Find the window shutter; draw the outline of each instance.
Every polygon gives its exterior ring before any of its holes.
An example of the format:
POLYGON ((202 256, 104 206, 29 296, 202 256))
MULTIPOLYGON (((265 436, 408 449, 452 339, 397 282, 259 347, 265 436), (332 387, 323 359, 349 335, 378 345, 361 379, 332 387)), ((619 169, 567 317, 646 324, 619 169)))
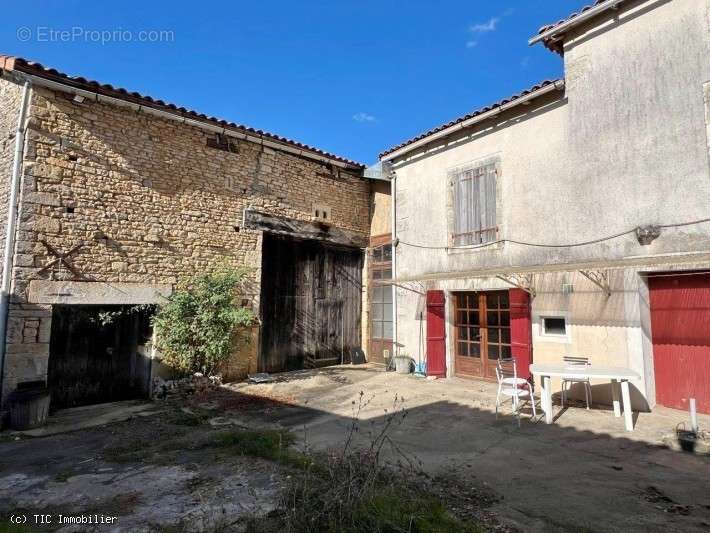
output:
POLYGON ((495 165, 488 165, 453 172, 449 175, 453 189, 453 209, 454 213, 453 236, 453 244, 457 246, 483 243, 491 241, 495 237, 496 217, 496 174, 495 165))

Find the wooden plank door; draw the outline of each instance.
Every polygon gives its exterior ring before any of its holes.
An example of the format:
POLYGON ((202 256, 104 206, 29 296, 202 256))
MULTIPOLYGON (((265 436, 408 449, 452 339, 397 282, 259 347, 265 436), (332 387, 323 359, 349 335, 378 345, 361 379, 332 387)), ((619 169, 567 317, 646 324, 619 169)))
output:
POLYGON ((656 393, 658 404, 687 411, 690 398, 695 398, 698 412, 710 413, 710 274, 685 275, 671 276, 665 274, 657 277, 649 276, 652 339, 653 347, 656 393))
POLYGON ((426 321, 427 333, 426 339, 427 347, 427 375, 441 377, 446 376, 445 336, 445 295, 444 291, 427 291, 426 299, 427 307, 427 317, 426 321))

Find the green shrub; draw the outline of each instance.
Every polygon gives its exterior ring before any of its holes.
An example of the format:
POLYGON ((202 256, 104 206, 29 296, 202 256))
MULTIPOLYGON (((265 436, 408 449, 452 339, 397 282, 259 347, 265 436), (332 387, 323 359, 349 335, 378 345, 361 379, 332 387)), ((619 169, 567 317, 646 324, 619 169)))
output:
POLYGON ((206 375, 212 375, 221 363, 230 357, 233 351, 233 336, 238 328, 251 325, 255 319, 251 310, 241 306, 237 300, 237 293, 247 274, 247 270, 223 268, 216 271, 194 276, 169 296, 166 303, 160 306, 152 322, 157 331, 157 345, 161 352, 162 361, 176 370, 187 373, 201 372, 206 375))

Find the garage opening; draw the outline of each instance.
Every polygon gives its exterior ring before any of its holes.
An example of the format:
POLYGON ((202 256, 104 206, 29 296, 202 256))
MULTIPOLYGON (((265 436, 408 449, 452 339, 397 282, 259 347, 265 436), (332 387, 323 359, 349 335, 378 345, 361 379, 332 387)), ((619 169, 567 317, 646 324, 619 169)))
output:
POLYGON ((80 406, 124 400, 149 398, 151 362, 149 345, 152 334, 150 319, 154 311, 153 306, 113 305, 54 305, 53 309, 48 376, 52 409, 80 406))
POLYGON ((261 298, 262 331, 259 371, 272 372, 331 365, 349 361, 354 349, 361 349, 362 253, 361 249, 336 246, 313 240, 295 238, 265 233, 263 242, 261 298))
POLYGON ((648 275, 650 295, 651 321, 656 392, 656 399, 659 404, 669 407, 687 410, 690 398, 696 398, 698 412, 710 413, 710 322, 710 274, 703 272, 683 272, 679 273, 656 273, 648 275))

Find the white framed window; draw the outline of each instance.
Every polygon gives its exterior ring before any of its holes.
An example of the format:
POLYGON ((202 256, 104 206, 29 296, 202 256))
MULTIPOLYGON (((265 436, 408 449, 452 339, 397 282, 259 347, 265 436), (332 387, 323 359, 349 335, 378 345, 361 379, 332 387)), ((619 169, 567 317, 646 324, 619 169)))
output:
POLYGON ((497 208, 497 181, 498 173, 496 160, 453 169, 448 174, 450 184, 452 188, 453 212, 453 221, 451 238, 453 246, 461 246, 481 244, 496 240, 498 233, 497 208))

